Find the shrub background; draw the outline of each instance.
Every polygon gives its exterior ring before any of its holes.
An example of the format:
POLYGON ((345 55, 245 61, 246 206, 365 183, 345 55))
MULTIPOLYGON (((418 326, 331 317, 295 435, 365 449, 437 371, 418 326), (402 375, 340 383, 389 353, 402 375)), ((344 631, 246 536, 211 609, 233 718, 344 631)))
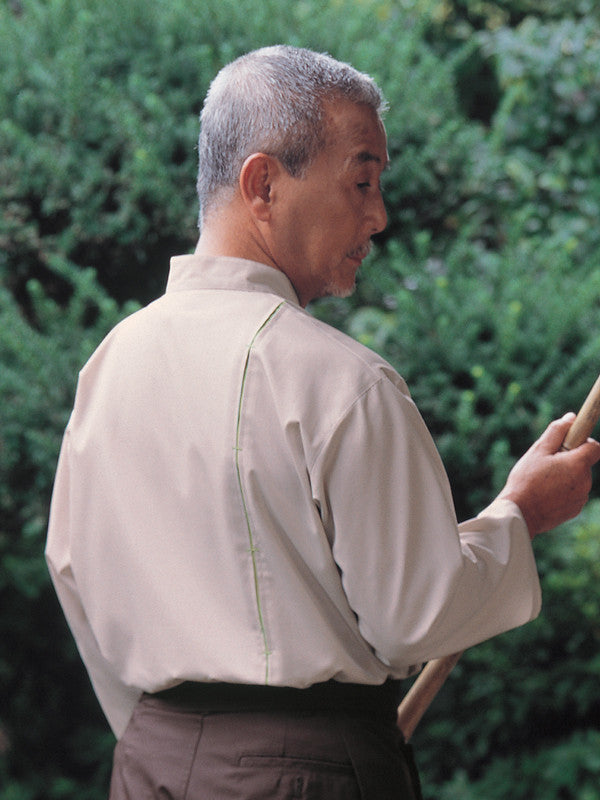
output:
MULTIPOLYGON (((77 371, 105 333, 124 315, 163 292, 169 256, 193 249, 196 236, 195 145, 201 101, 218 67, 246 50, 280 41, 330 52, 375 75, 391 104, 387 123, 391 167, 384 180, 389 222, 352 298, 315 303, 312 312, 382 353, 403 374, 436 440, 449 472, 460 518, 477 513, 502 485, 509 467, 554 416, 578 407, 598 372, 600 153, 600 20, 592 0, 463 0, 300 0, 295 3, 218 0, 5 0, 0 3, 0 694, 0 799, 5 800, 97 799, 106 797, 112 742, 49 584, 43 557, 49 499, 60 440, 71 406, 77 371)), ((468 651, 414 737, 426 797, 444 800, 600 798, 599 735, 600 505, 595 500, 578 521, 536 542, 546 604, 539 621, 468 651)))

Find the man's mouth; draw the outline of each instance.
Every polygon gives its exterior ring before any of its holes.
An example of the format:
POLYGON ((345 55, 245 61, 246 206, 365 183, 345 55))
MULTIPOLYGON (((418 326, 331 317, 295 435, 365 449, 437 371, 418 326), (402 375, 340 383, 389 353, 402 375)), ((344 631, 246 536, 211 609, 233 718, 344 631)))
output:
POLYGON ((364 259, 368 256, 371 250, 371 242, 369 241, 349 253, 348 252, 348 257, 352 260, 362 261, 364 259))

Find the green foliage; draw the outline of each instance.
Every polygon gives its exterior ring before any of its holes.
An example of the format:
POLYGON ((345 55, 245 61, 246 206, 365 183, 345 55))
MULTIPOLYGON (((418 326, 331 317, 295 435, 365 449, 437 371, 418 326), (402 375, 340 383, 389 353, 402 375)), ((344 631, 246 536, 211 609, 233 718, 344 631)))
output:
POLYGON ((46 277, 45 256, 56 251, 84 266, 94 265, 104 283, 126 298, 138 293, 144 281, 143 294, 160 292, 155 257, 165 258, 165 240, 182 247, 192 242, 195 217, 193 167, 197 112, 204 85, 198 85, 198 64, 207 63, 206 73, 214 68, 210 50, 178 46, 177 32, 169 29, 170 20, 144 3, 88 3, 82 8, 72 2, 53 0, 48 3, 27 3, 23 17, 0 12, 0 61, 5 87, 0 96, 0 151, 2 155, 2 200, 8 211, 0 232, 4 250, 5 272, 11 286, 18 289, 32 276, 46 277))
POLYGON ((0 291, 0 404, 3 412, 0 436, 0 592, 2 611, 2 634, 0 638, 0 680, 5 701, 0 712, 0 728, 8 751, 3 759, 0 747, 0 781, 3 777, 3 797, 60 798, 71 796, 99 798, 96 775, 105 780, 112 739, 105 728, 49 584, 43 553, 50 495, 59 445, 73 399, 77 371, 99 341, 134 305, 122 307, 98 288, 94 272, 80 270, 55 256, 46 265, 68 299, 60 305, 43 290, 40 283, 31 278, 27 286, 28 301, 27 316, 4 287, 0 291), (68 780, 59 775, 64 767, 73 776, 68 780), (79 730, 74 730, 71 719, 78 719, 79 730))
POLYGON ((530 755, 526 753, 493 759, 483 778, 471 781, 464 772, 457 773, 440 791, 436 796, 439 800, 502 800, 509 796, 514 800, 530 800, 538 797, 544 800, 598 800, 600 796, 600 734, 595 730, 574 735, 565 742, 549 748, 541 754, 530 755))
MULTIPOLYGON (((391 105, 387 120, 391 166, 385 180, 389 223, 352 299, 320 301, 312 311, 385 355, 405 377, 449 468, 460 517, 480 511, 502 484, 511 463, 554 416, 578 407, 597 374, 600 345, 596 322, 600 304, 599 231, 600 22, 592 0, 360 0, 235 2, 231 0, 17 0, 0 4, 0 405, 0 682, 7 701, 0 710, 0 798, 28 800, 105 797, 112 743, 51 589, 42 556, 49 500, 60 439, 70 411, 77 371, 104 334, 136 305, 162 292, 170 255, 191 250, 196 237, 195 160, 198 113, 209 82, 221 65, 248 49, 281 41, 330 52, 375 75, 391 105)), ((578 522, 537 547, 546 604, 539 621, 466 653, 414 739, 428 795, 442 799, 598 797, 598 652, 600 508, 595 503, 578 522)))
POLYGON ((497 111, 491 139, 494 145, 512 153, 506 160, 507 199, 514 210, 515 220, 527 234, 541 234, 569 241, 573 259, 580 264, 598 251, 599 237, 596 222, 600 208, 600 182, 597 177, 600 153, 596 132, 600 111, 599 79, 600 25, 591 19, 576 21, 567 19, 543 26, 539 21, 528 19, 515 31, 504 29, 481 38, 485 52, 494 58, 503 95, 497 111))

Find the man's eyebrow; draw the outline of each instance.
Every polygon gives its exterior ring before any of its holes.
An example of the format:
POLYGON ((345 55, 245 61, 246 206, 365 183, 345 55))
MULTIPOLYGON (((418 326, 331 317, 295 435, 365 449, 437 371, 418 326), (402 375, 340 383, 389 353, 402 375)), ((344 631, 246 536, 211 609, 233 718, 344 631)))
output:
MULTIPOLYGON (((374 162, 381 164, 382 160, 379 156, 369 151, 366 150, 358 152, 354 157, 353 155, 352 161, 360 165, 365 163, 374 162)), ((383 163, 383 168, 386 169, 389 167, 390 163, 389 159, 387 157, 383 163)))

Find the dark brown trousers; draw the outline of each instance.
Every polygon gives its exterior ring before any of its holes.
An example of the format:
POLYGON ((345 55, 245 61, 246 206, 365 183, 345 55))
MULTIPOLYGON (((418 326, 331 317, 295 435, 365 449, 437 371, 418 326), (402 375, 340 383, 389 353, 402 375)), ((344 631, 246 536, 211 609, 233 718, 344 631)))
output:
POLYGON ((306 711, 200 711, 182 707, 145 695, 137 706, 127 730, 115 750, 110 800, 293 800, 419 800, 420 792, 411 753, 391 719, 383 721, 366 716, 306 711))

